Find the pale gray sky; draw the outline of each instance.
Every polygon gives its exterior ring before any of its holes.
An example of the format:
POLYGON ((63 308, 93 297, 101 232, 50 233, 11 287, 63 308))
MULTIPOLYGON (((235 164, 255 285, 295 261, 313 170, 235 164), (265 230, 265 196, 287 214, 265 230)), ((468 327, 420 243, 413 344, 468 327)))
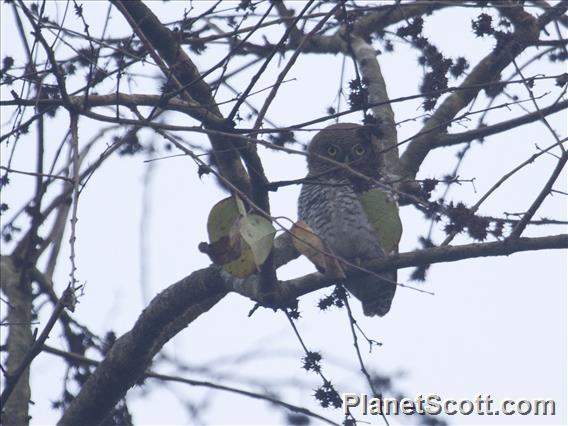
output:
MULTIPOLYGON (((364 355, 368 369, 386 374, 405 373, 395 383, 407 396, 434 393, 444 398, 474 398, 479 394, 491 394, 493 398, 556 399, 556 417, 511 416, 489 417, 457 416, 446 419, 453 424, 559 424, 567 422, 566 252, 558 250, 515 254, 508 257, 484 258, 434 265, 421 287, 436 294, 431 296, 400 287, 390 313, 382 319, 363 317, 358 304, 352 303, 362 330, 384 345, 364 355)), ((144 172, 148 165, 141 156, 111 159, 92 177, 80 198, 77 229, 78 279, 87 285, 74 316, 102 335, 111 329, 119 335, 129 330, 143 308, 140 284, 140 227, 144 172)), ((254 303, 237 295, 230 295, 167 344, 164 350, 191 365, 205 365, 218 374, 226 372, 237 376, 235 381, 189 372, 187 377, 243 387, 238 378, 308 382, 302 391, 285 386, 280 395, 284 401, 308 407, 340 422, 340 411, 320 409, 311 392, 321 384, 318 377, 301 369, 302 351, 283 314, 260 308, 251 318, 247 316, 254 303), (250 351, 261 351, 266 353, 236 366, 215 360, 250 351)), ((199 180, 195 164, 187 157, 156 161, 151 190, 151 221, 145 237, 150 247, 146 264, 152 296, 179 279, 209 264, 209 259, 197 250, 198 242, 206 240, 206 216, 213 205, 226 196, 208 175, 199 180)), ((285 418, 266 403, 220 392, 211 400, 212 391, 183 385, 168 386, 148 380, 147 387, 132 389, 127 397, 136 424, 186 424, 190 419, 178 397, 196 403, 207 400, 211 404, 203 419, 211 424, 276 424, 285 418)), ((504 174, 536 152, 535 144, 543 148, 555 142, 546 128, 539 122, 475 143, 459 173, 463 179, 475 178, 475 188, 469 183, 453 187, 449 198, 473 204, 504 174)), ((329 289, 301 298, 298 327, 309 348, 323 353, 323 370, 341 392, 367 392, 353 349, 347 316, 343 310, 319 311, 315 304, 329 289)), ((268 118, 283 126, 325 115, 327 106, 335 104, 342 59, 331 55, 302 55, 290 73, 269 111, 268 118)), ((469 25, 480 9, 449 8, 426 18, 426 32, 443 53, 451 57, 465 55, 472 66, 494 47, 494 40, 475 38, 469 25)), ((544 155, 494 194, 479 213, 495 215, 526 210, 555 166, 555 158, 544 155)), ((49 402, 59 397, 64 366, 57 358, 43 353, 32 364, 32 424, 51 424, 60 417, 49 402)), ((391 98, 416 94, 423 71, 416 63, 417 52, 398 42, 394 53, 382 54, 379 59, 391 98)), ((260 149, 270 180, 302 178, 306 171, 303 157, 260 149)), ((411 205, 400 209, 404 228, 400 251, 405 253, 418 247, 417 237, 427 234, 429 224, 411 205)), ((420 169, 419 178, 442 177, 454 168, 456 147, 434 151, 420 169)), ((272 214, 295 219, 299 187, 291 186, 271 194, 272 214)), ((12 184, 3 190, 2 199, 15 207, 33 194, 33 178, 11 175, 12 184)), ((11 8, 2 3, 2 55, 21 57, 20 40, 11 27, 11 8)), ((566 196, 558 195, 546 198, 536 217, 567 218, 566 196)), ((163 22, 179 19, 187 2, 156 3, 150 6, 163 22)), ((12 168, 34 170, 34 144, 20 141, 12 168)), ((99 35, 107 3, 83 3, 92 33, 99 35)), ((279 270, 279 278, 297 277, 315 269, 306 259, 299 259, 279 270)), ((49 124, 54 139, 46 148, 52 153, 69 124, 62 110, 49 124)), ((419 101, 393 104, 397 122, 423 114, 419 101)), ((68 245, 64 246, 55 278, 60 293, 69 279, 68 245)), ((526 69, 525 75, 565 73, 567 67, 544 61, 526 69)), ((202 56, 190 55, 202 71, 218 61, 224 49, 209 48, 202 56)), ((486 122, 490 124, 524 114, 519 105, 493 111, 486 122)), ((143 79, 132 82, 133 93, 158 92, 159 80, 143 79)), ((568 131, 565 111, 548 117, 562 139, 568 131)), ((422 120, 409 121, 398 127, 400 141, 419 131, 422 120)), ((566 226, 544 229, 529 226, 526 236, 566 233, 566 226)), ((81 139, 86 141, 101 125, 82 118, 81 139)), ((123 36, 129 27, 114 13, 110 31, 123 36)), ((276 65, 256 85, 260 88, 271 85, 279 74, 276 65)), ((553 82, 541 81, 534 88, 536 96, 553 90, 553 82)), ((477 126, 476 118, 452 126, 451 131, 460 131, 477 126)), ((47 343, 64 349, 64 341, 56 329, 47 343)), ((206 146, 203 136, 184 133, 185 140, 206 146)), ((189 124, 185 117, 171 114, 166 121, 176 124, 189 124)), ((161 139, 149 131, 140 132, 142 143, 161 139)), ((138 68, 145 74, 159 76, 158 69, 148 64, 138 68)), ((232 81, 236 88, 245 87, 249 73, 232 81)), ((411 269, 399 270, 399 282, 408 283, 411 269)), ((550 104, 556 95, 550 93, 539 100, 541 107, 550 104)), ((353 75, 351 63, 347 61, 344 89, 353 75)), ((529 96, 522 85, 511 90, 525 100, 529 96)), ((296 132, 297 139, 304 144, 314 133, 296 132)), ((566 170, 554 188, 566 191, 566 170)), ((48 307, 40 312, 40 330, 51 311, 48 307)), ((473 109, 483 109, 488 101, 482 94, 473 109)), ((195 14, 207 7, 207 2, 194 2, 195 14)), ((10 99, 9 87, 1 86, 1 99, 10 99)), ((94 159, 105 149, 103 140, 90 158, 94 159)), ((258 107, 262 104, 264 93, 250 99, 258 107)), ((1 144, 3 164, 11 148, 1 144)), ((222 88, 218 100, 234 97, 222 88)), ((72 15, 67 21, 80 29, 82 25, 72 15)), ((3 126, 11 117, 6 109, 1 116, 3 126)), ((276 59, 273 65, 285 63, 288 56, 276 59)), ((444 238, 438 231, 433 238, 438 243, 444 238)), ((525 54, 517 61, 520 65, 531 56, 525 54)), ((349 121, 360 121, 360 114, 351 115, 349 121)), ((534 107, 528 101, 522 105, 532 111, 534 107)), ((298 11, 301 2, 289 2, 298 11)), ((454 244, 467 242, 466 238, 457 238, 454 244)), ((366 418, 374 424, 381 424, 377 419, 366 418)), ((511 66, 502 75, 511 75, 511 66)), ((11 248, 3 245, 3 255, 11 248)))

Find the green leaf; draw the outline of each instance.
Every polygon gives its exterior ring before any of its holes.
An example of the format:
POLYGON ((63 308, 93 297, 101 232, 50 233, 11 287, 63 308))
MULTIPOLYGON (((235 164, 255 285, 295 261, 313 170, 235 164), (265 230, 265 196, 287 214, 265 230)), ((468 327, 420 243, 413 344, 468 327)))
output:
POLYGON ((387 193, 376 188, 374 188, 361 194, 360 199, 363 205, 364 210, 370 223, 377 233, 385 252, 389 253, 397 249, 402 233, 402 225, 399 215, 398 207, 395 201, 389 197, 387 193))
POLYGON ((270 253, 273 245, 274 236, 276 231, 269 220, 255 214, 247 214, 244 204, 238 197, 229 197, 217 203, 212 209, 208 217, 207 228, 210 242, 204 250, 215 264, 222 265, 225 270, 234 276, 241 278, 247 277, 257 272, 270 253))
POLYGON ((217 241, 224 237, 229 237, 232 226, 240 217, 238 208, 234 198, 230 197, 219 201, 212 209, 209 214, 207 225, 207 229, 210 242, 212 243, 217 241))
POLYGON ((276 231, 270 221, 256 214, 250 214, 240 219, 240 234, 252 252, 256 265, 259 266, 266 260, 272 248, 274 237, 276 231))

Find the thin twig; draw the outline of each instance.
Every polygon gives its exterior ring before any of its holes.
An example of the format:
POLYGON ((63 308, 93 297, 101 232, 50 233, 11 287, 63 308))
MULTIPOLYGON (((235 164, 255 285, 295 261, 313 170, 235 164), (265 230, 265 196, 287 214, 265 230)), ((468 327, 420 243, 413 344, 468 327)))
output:
MULTIPOLYGON (((349 321, 353 339, 353 343, 361 371, 365 377, 373 395, 373 397, 377 397, 383 403, 382 395, 377 392, 374 386, 373 381, 371 377, 364 364, 358 342, 357 334, 355 328, 356 321, 352 313, 347 296, 348 295, 344 294, 343 301, 346 307, 346 311, 348 316, 349 321)), ((390 426, 387 418, 383 411, 384 410, 380 410, 381 417, 387 426, 390 426)))
MULTIPOLYGON (((76 243, 76 232, 77 214, 79 198, 79 186, 81 177, 79 167, 80 167, 79 146, 78 121, 79 116, 76 113, 70 112, 70 122, 72 151, 72 174, 73 178, 72 197, 72 204, 70 224, 71 226, 71 233, 69 241, 70 245, 70 259, 71 263, 70 280, 71 287, 75 290, 77 281, 76 278, 75 273, 77 269, 76 262, 75 241, 76 243)), ((74 303, 71 307, 72 312, 74 309, 74 303)), ((73 290, 73 295, 75 294, 73 290)))
MULTIPOLYGON (((335 426, 339 426, 339 424, 306 408, 287 403, 271 396, 236 388, 205 381, 184 378, 177 376, 162 374, 147 370, 143 377, 187 384, 193 386, 205 387, 234 393, 257 399, 263 400, 283 407, 291 411, 309 416, 335 426)), ((60 357, 68 360, 74 363, 78 362, 90 366, 98 366, 101 362, 78 354, 64 351, 47 345, 43 345, 43 351, 60 357)))
POLYGON ((63 176, 48 174, 43 173, 41 174, 34 172, 29 172, 18 170, 17 170, 2 166, 0 166, 0 169, 4 170, 8 172, 25 175, 51 179, 56 180, 63 180, 69 182, 73 182, 73 180, 72 179, 65 176, 63 176))
POLYGON ((513 241, 519 238, 529 222, 546 197, 550 194, 552 187, 568 160, 568 151, 564 150, 553 172, 539 194, 519 222, 514 228, 508 238, 509 241, 513 241))
MULTIPOLYGON (((471 213, 475 213, 479 208, 483 202, 504 183, 512 176, 522 169, 528 165, 533 163, 537 158, 559 145, 560 144, 556 143, 533 155, 500 178, 473 206, 469 209, 471 213)), ((459 232, 458 230, 454 230, 454 231, 450 233, 442 243, 441 246, 447 246, 459 232)), ((564 139, 561 143, 565 142, 568 139, 564 139)))
MULTIPOLYGON (((322 27, 332 15, 336 13, 336 11, 339 7, 339 3, 329 11, 314 27, 307 35, 303 37, 301 41, 282 70, 279 74, 272 88, 259 112, 255 122, 252 128, 257 129, 261 127, 264 118, 270 105, 274 99, 285 77, 294 64, 301 53, 304 46, 322 27)), ((295 25, 291 24, 288 31, 293 32, 295 25)), ((308 7, 310 3, 309 4, 305 7, 308 7)))

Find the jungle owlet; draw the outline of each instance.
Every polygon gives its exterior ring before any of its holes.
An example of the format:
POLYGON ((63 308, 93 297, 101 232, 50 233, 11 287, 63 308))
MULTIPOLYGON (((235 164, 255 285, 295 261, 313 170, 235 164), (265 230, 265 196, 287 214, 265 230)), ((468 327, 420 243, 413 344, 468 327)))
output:
MULTIPOLYGON (((339 258, 355 264, 362 264, 371 259, 380 259, 386 256, 376 230, 370 222, 361 202, 361 194, 372 187, 372 182, 355 175, 349 169, 325 160, 330 159, 339 163, 346 164, 352 169, 368 177, 379 178, 377 149, 372 144, 370 132, 361 125, 350 123, 341 123, 327 127, 315 135, 308 147, 308 182, 303 184, 298 204, 298 215, 324 243, 329 251, 339 258)), ((378 274, 385 279, 369 274, 347 277, 345 284, 348 290, 362 302, 364 313, 368 316, 383 316, 389 311, 396 288, 396 272, 378 274)))

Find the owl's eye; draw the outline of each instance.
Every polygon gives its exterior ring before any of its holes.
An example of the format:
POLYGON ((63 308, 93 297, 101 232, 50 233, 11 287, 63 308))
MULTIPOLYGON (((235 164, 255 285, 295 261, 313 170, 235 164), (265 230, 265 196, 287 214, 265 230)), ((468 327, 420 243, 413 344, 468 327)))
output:
POLYGON ((338 153, 338 149, 334 146, 332 145, 328 147, 327 150, 328 155, 332 156, 332 157, 337 155, 338 153))
POLYGON ((353 149, 353 152, 358 156, 362 156, 366 151, 364 147, 360 145, 356 145, 353 149))

